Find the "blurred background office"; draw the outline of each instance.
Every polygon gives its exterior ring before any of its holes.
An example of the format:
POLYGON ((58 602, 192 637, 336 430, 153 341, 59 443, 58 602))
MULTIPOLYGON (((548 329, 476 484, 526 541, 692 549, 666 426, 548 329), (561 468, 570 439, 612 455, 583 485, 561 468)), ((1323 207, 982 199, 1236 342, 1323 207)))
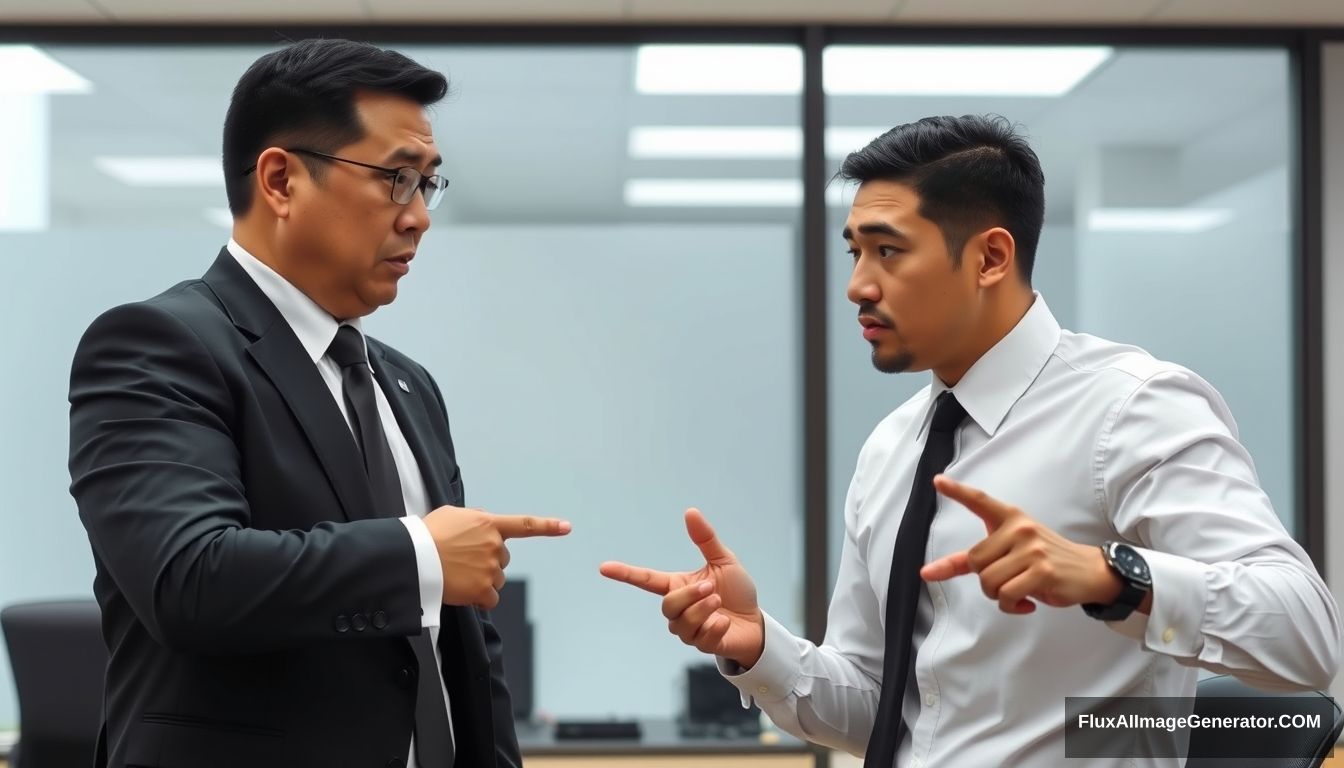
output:
MULTIPOLYGON (((517 543, 509 576, 528 585, 524 619, 532 628, 530 716, 557 719, 674 719, 686 710, 687 666, 704 660, 666 633, 650 597, 599 578, 596 564, 609 557, 674 569, 696 563, 680 519, 686 505, 700 506, 756 577, 763 605, 793 631, 819 639, 840 539, 842 499, 861 443, 878 420, 927 381, 874 372, 844 293, 850 262, 839 234, 852 190, 828 181, 844 155, 893 125, 931 114, 1000 113, 1023 125, 1047 173, 1047 216, 1034 282, 1064 326, 1139 345, 1200 372, 1226 396, 1275 508, 1340 593, 1344 572, 1344 309, 1344 223, 1326 213, 1344 208, 1344 5, 1333 1, 1109 0, 1084 3, 984 0, 836 0, 817 2, 605 0, 347 0, 165 4, 144 0, 0 0, 0 315, 8 360, 0 390, 0 605, 91 594, 92 560, 67 487, 67 374, 77 337, 97 313, 204 271, 230 232, 218 153, 230 88, 251 61, 289 39, 320 33, 385 43, 450 76, 455 95, 433 112, 451 188, 396 303, 371 317, 368 329, 427 365, 444 390, 471 505, 571 518, 576 534, 561 542, 517 543)), ((0 733, 20 726, 10 667, 0 646, 0 733)))

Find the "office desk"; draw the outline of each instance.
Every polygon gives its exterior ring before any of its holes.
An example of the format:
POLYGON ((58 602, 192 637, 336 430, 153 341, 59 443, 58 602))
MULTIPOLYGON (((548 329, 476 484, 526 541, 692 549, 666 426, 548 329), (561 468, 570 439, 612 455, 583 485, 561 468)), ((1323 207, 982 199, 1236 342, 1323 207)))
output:
POLYGON ((767 743, 757 738, 682 738, 674 721, 641 721, 641 737, 637 740, 555 740, 551 727, 517 723, 518 737, 526 768, 576 768, 591 766, 595 768, 726 768, 813 768, 816 759, 810 747, 786 734, 780 734, 775 743, 767 743))

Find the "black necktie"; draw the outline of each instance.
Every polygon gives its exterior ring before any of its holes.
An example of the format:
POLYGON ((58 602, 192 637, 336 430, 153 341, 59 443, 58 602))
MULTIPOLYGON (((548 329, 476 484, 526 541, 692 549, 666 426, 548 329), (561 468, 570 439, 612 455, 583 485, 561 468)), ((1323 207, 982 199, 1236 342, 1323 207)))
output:
POLYGON ((896 540, 887 595, 883 673, 878 708, 873 731, 865 755, 864 768, 892 768, 905 728, 902 717, 902 708, 911 658, 913 626, 922 583, 919 572, 925 562, 929 530, 936 508, 937 494, 932 482, 934 477, 945 470, 953 457, 955 431, 968 414, 949 389, 938 397, 925 446, 918 463, 910 495, 896 540))
MULTIPOLYGON (((378 414, 373 380, 367 360, 364 341, 359 331, 348 325, 341 325, 327 353, 341 369, 343 394, 358 443, 361 448, 376 508, 381 515, 400 517, 404 512, 405 504, 395 463, 378 414)), ((423 629, 410 639, 419 667, 415 716, 415 743, 419 768, 448 768, 453 765, 454 752, 442 683, 428 629, 423 629)))

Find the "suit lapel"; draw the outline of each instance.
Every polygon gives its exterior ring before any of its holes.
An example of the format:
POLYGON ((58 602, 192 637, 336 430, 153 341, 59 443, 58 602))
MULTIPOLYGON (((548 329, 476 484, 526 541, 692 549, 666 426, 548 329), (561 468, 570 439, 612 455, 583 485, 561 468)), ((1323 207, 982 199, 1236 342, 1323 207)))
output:
MULTIPOLYGON (((431 412, 424 399, 425 394, 419 380, 388 361, 381 347, 371 341, 369 347, 376 371, 375 380, 379 382, 420 469, 427 488, 431 509, 448 504, 459 504, 462 500, 451 498, 446 476, 447 464, 439 459, 442 455, 428 430, 431 412)), ((473 609, 445 605, 441 612, 441 650, 447 653, 460 653, 471 667, 488 671, 489 659, 481 626, 473 609), (457 636, 457 643, 447 636, 450 632, 457 636)), ((453 700, 455 722, 466 715, 457 706, 490 700, 489 683, 482 688, 475 677, 464 675, 455 681, 459 696, 453 700)))
POLYGON ((216 296, 237 327, 255 340, 246 349, 278 391, 301 426, 333 489, 348 520, 375 518, 374 502, 357 446, 341 413, 324 381, 296 336, 272 303, 225 249, 203 279, 216 296))
POLYGON ((425 483, 431 509, 448 504, 457 504, 459 500, 451 498, 444 474, 445 467, 430 435, 426 434, 430 416, 422 399, 418 381, 414 390, 408 382, 415 381, 407 372, 389 362, 380 346, 370 342, 369 348, 375 369, 374 378, 382 390, 393 412, 398 426, 413 454, 425 483))

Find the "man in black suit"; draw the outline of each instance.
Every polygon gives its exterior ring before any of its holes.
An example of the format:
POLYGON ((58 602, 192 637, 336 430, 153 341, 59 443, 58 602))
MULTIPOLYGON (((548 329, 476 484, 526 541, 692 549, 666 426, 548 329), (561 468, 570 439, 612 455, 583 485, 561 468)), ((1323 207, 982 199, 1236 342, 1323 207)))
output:
POLYGON ((303 41, 262 57, 240 78, 225 120, 223 160, 234 235, 203 277, 101 315, 85 333, 72 364, 71 395, 71 487, 97 563, 95 587, 110 653, 105 718, 97 765, 167 768, 345 766, 443 768, 517 768, 521 763, 502 671, 500 639, 483 611, 497 604, 510 537, 569 533, 569 523, 553 519, 494 515, 467 508, 441 391, 424 367, 361 332, 359 318, 392 301, 445 187, 426 109, 445 95, 446 79, 399 54, 346 40, 303 41))

